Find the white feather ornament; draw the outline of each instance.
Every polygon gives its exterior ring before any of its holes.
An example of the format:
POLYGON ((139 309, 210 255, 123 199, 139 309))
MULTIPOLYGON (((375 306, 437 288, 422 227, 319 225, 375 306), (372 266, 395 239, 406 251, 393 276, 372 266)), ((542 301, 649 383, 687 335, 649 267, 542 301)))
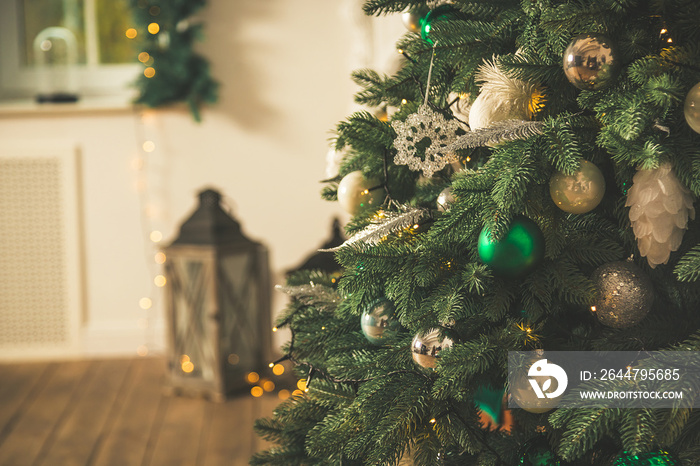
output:
POLYGON ((639 169, 633 178, 633 184, 627 194, 626 206, 630 207, 629 216, 641 256, 647 258, 649 265, 653 268, 660 264, 667 264, 671 251, 676 251, 680 246, 689 219, 695 219, 695 211, 691 192, 683 186, 673 172, 671 164, 667 162, 655 169, 649 170, 639 169))
POLYGON ((474 77, 478 83, 482 81, 480 94, 472 105, 469 114, 469 124, 472 130, 486 128, 497 122, 507 120, 530 120, 534 112, 534 102, 542 93, 538 84, 530 83, 511 77, 499 68, 495 60, 482 64, 474 77))

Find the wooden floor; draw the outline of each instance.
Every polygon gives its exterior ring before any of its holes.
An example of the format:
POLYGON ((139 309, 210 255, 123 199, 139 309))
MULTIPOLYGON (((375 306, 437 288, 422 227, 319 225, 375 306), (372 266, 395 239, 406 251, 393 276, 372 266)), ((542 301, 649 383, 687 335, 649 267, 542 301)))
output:
POLYGON ((257 399, 248 394, 219 404, 201 399, 164 395, 165 362, 158 358, 135 359, 15 364, 0 364, 0 465, 5 466, 186 466, 246 465, 252 453, 267 447, 267 443, 255 436, 251 427, 256 418, 270 415, 279 400, 270 394, 257 399))

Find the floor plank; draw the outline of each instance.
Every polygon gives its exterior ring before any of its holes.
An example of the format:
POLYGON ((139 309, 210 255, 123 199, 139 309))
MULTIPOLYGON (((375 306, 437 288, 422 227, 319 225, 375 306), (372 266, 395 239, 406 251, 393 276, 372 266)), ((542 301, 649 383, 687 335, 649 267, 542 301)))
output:
POLYGON ((21 417, 2 443, 0 447, 0 466, 31 466, 43 454, 55 435, 55 430, 60 424, 73 397, 77 387, 86 375, 92 363, 88 361, 80 361, 59 364, 46 382, 36 393, 34 397, 28 401, 26 409, 22 412, 21 417))
POLYGON ((83 361, 0 365, 0 466, 246 466, 252 454, 271 445, 254 434, 253 423, 257 418, 270 416, 279 401, 275 395, 267 394, 259 398, 246 394, 218 403, 201 398, 165 395, 165 359, 159 357, 122 360, 83 361))
POLYGON ((6 364, 0 365, 0 400, 2 400, 2 408, 0 412, 0 442, 5 438, 18 419, 27 400, 32 399, 36 396, 36 390, 40 389, 42 385, 39 380, 44 381, 50 376, 50 367, 48 363, 31 363, 29 364, 6 364))
POLYGON ((157 409, 162 395, 162 384, 165 364, 162 359, 153 358, 135 359, 133 369, 121 395, 117 400, 119 404, 114 411, 115 416, 112 425, 107 429, 96 447, 93 460, 89 466, 141 465, 144 460, 150 433, 156 420, 157 409))
POLYGON ((234 398, 220 404, 210 403, 208 407, 209 419, 208 431, 201 464, 208 466, 243 466, 248 464, 248 460, 252 454, 254 443, 252 428, 253 412, 253 401, 249 395, 244 397, 234 398))
POLYGON ((251 454, 271 448, 274 444, 258 436, 255 433, 252 427, 255 420, 261 418, 267 418, 271 417, 274 410, 281 401, 275 395, 267 395, 254 400, 253 407, 253 422, 251 422, 251 429, 253 441, 252 448, 253 450, 251 454))
POLYGON ((153 455, 147 466, 196 466, 199 453, 206 404, 210 402, 200 398, 173 397, 169 397, 164 417, 154 444, 153 455))
POLYGON ((95 361, 90 376, 78 389, 81 396, 74 400, 56 433, 56 437, 37 466, 83 466, 89 463, 94 448, 108 420, 109 415, 116 399, 119 395, 132 360, 95 361))

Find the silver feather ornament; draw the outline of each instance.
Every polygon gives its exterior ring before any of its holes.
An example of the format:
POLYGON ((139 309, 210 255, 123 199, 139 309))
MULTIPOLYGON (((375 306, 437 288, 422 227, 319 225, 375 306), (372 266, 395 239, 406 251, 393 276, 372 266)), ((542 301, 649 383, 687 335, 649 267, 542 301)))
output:
POLYGON ((647 258, 649 265, 653 268, 660 264, 667 264, 671 251, 676 251, 680 246, 689 219, 695 219, 695 210, 693 206, 693 197, 690 191, 682 185, 674 173, 670 163, 666 162, 655 169, 648 170, 639 169, 633 178, 633 184, 627 194, 626 206, 630 207, 629 216, 641 256, 647 258))
POLYGON ((401 206, 402 211, 398 212, 385 212, 379 217, 362 230, 356 233, 339 246, 328 249, 319 249, 320 252, 336 252, 343 248, 356 243, 363 243, 369 245, 375 245, 380 243, 384 238, 390 234, 410 228, 417 224, 424 217, 429 213, 427 209, 415 207, 401 206))

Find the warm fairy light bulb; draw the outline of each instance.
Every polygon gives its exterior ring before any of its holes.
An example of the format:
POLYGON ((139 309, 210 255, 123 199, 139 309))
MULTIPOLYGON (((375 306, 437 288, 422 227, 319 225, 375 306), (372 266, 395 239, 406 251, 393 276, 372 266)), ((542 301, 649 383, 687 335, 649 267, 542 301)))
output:
POLYGON ((258 386, 255 386, 251 388, 251 395, 255 397, 261 397, 264 393, 263 388, 258 386))
POLYGON ((155 144, 153 141, 147 140, 142 145, 142 147, 144 151, 149 153, 154 151, 155 149, 155 144))
POLYGON ((429 421, 431 424, 435 424, 436 423, 436 419, 434 418, 429 421))
POLYGON ((167 281, 165 276, 161 275, 157 275, 154 279, 154 283, 157 287, 161 287, 165 286, 166 282, 167 281))
POLYGON ((596 312, 597 310, 596 306, 591 306, 591 310, 592 312, 596 312))
POLYGON ((276 326, 272 328, 272 332, 277 332, 278 330, 278 326, 277 328, 276 326))
POLYGON ((290 390, 283 389, 278 392, 278 397, 280 400, 284 400, 288 399, 291 395, 289 391, 290 390))
POLYGON ((142 309, 146 310, 151 308, 152 306, 152 301, 151 299, 147 297, 144 297, 139 300, 139 305, 142 309))
POLYGON ((166 255, 162 252, 157 252, 154 257, 154 261, 158 264, 164 264, 166 261, 166 255))
POLYGON ((403 105, 407 104, 407 100, 406 99, 402 99, 401 101, 401 105, 403 105))
POLYGON ((300 379, 297 383, 297 388, 300 390, 306 390, 306 380, 304 379, 300 379))
POLYGON ((145 63, 150 59, 150 55, 149 53, 144 51, 145 52, 140 52, 138 55, 138 60, 143 63, 145 63))
POLYGON ((147 28, 149 33, 152 34, 156 34, 159 32, 160 28, 159 24, 154 22, 152 23, 150 23, 147 28))
POLYGON ((150 233, 149 237, 152 242, 156 243, 160 242, 163 238, 163 236, 161 232, 157 230, 155 230, 150 233))
POLYGON ((274 367, 274 363, 270 362, 272 363, 269 363, 268 367, 272 368, 274 367))
POLYGON ((193 372, 194 368, 194 364, 188 359, 188 360, 181 362, 181 368, 183 372, 188 373, 189 373, 193 372))
POLYGON ((125 32, 126 37, 130 39, 134 39, 137 35, 137 30, 134 28, 128 28, 125 32))
POLYGON ((297 389, 298 390, 294 390, 292 393, 293 396, 302 396, 305 394, 302 391, 297 389))
POLYGON ((264 391, 268 392, 272 392, 275 388, 275 383, 269 380, 267 380, 263 382, 262 387, 264 391))
POLYGON ((663 28, 662 28, 660 32, 660 34, 664 34, 668 32, 667 29, 663 28))
POLYGON ((154 77, 156 73, 154 68, 152 67, 148 67, 146 68, 145 68, 143 73, 146 78, 150 78, 154 77))
POLYGON ((284 366, 280 364, 275 364, 272 366, 272 370, 273 374, 279 376, 283 374, 285 370, 284 366))
POLYGON ((253 384, 257 383, 260 379, 260 377, 258 373, 254 372, 250 372, 246 375, 246 379, 248 383, 253 384))
POLYGON ((239 363, 240 359, 240 358, 237 354, 233 353, 232 353, 228 355, 228 363, 231 365, 236 365, 239 363))

